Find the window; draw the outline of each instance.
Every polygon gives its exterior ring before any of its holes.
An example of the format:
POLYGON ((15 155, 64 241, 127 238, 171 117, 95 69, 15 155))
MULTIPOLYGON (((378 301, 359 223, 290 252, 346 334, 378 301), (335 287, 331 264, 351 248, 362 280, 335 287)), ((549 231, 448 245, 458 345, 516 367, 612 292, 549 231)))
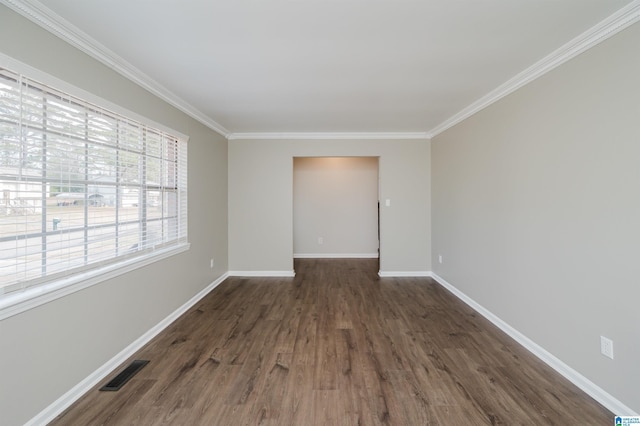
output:
POLYGON ((87 102, 0 67, 0 295, 45 283, 83 271, 153 254, 163 249, 187 244, 187 145, 185 140, 87 102))

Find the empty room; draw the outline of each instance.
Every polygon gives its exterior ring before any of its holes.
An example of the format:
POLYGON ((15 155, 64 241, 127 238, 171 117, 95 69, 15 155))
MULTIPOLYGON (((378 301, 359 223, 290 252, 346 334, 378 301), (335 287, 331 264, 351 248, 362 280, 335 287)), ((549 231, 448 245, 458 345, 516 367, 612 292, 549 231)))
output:
POLYGON ((640 241, 640 0, 272 1, 0 0, 0 425, 357 425, 640 424, 640 321, 637 314, 640 241))

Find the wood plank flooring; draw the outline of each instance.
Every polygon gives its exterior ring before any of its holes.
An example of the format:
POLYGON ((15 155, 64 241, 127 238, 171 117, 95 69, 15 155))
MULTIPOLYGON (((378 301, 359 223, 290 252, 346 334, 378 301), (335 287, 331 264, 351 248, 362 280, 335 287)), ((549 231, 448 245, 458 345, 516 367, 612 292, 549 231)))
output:
MULTIPOLYGON (((229 278, 131 358, 152 361, 118 392, 97 392, 102 382, 57 418, 53 425, 488 425, 610 425, 614 415, 571 384, 429 278, 378 278, 376 259, 301 259, 295 261, 296 278, 229 278)), ((105 379, 105 383, 130 362, 105 379)))

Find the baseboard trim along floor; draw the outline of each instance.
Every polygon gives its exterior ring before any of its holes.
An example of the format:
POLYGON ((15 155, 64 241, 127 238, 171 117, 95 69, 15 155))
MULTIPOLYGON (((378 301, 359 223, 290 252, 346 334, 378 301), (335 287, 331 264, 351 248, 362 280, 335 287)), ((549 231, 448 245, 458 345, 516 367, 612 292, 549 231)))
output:
POLYGON ((295 277, 295 271, 291 270, 292 271, 229 271, 227 276, 234 277, 295 277))
POLYGON ((49 423, 107 376, 183 314, 209 293, 227 278, 229 274, 225 273, 198 293, 188 301, 133 342, 119 353, 63 395, 25 424, 28 426, 35 426, 49 423))
POLYGON ((380 270, 378 273, 379 276, 383 278, 390 277, 431 277, 433 272, 427 271, 384 271, 380 270))
POLYGON ((614 413, 620 415, 637 416, 638 414, 604 390, 550 353, 523 334, 514 328, 451 284, 436 274, 432 274, 432 278, 437 282, 504 332, 519 343, 530 352, 601 404, 614 413))
POLYGON ((355 258, 353 259, 362 258, 378 258, 379 256, 377 252, 375 253, 294 253, 294 258, 331 258, 342 259, 355 258))
MULTIPOLYGON (((295 277, 295 271, 230 271, 221 276, 152 328, 133 342, 126 348, 71 389, 30 420, 26 425, 34 425, 47 424, 97 384, 162 331, 221 283, 228 277, 233 276, 264 277, 295 277)), ((379 277, 431 277, 440 285, 448 290, 459 299, 475 310, 537 357, 601 404, 614 413, 634 416, 638 414, 598 386, 557 358, 530 339, 436 274, 429 271, 379 271, 379 277)))

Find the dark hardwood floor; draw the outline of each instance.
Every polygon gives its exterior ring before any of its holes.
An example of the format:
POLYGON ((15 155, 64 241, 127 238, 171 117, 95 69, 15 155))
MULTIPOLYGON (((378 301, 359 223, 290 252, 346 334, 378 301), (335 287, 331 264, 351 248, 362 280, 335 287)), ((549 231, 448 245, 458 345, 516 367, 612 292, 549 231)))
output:
POLYGON ((259 425, 373 425, 382 424, 405 425, 610 425, 614 415, 536 358, 463 303, 429 278, 378 278, 376 259, 325 260, 306 259, 295 261, 296 278, 229 278, 131 358, 147 359, 151 362, 118 392, 100 392, 95 387, 55 420, 54 425, 259 425))

